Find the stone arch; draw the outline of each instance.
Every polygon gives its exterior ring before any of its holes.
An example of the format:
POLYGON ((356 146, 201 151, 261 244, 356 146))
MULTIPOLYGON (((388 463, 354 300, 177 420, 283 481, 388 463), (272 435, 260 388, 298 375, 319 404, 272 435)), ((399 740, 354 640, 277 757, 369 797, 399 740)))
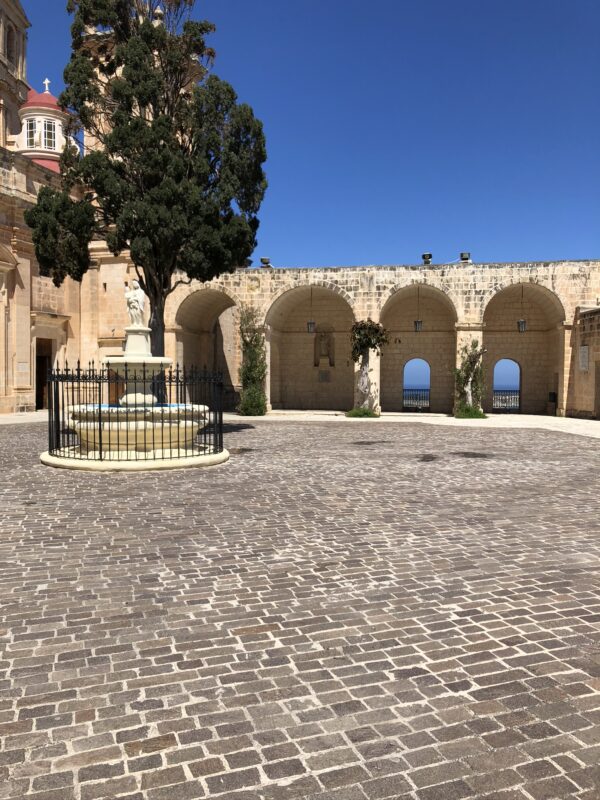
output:
MULTIPOLYGON (((533 282, 518 282, 509 284, 495 293, 486 303, 483 315, 483 345, 486 350, 483 361, 485 373, 490 377, 495 363, 502 359, 509 359, 519 364, 521 377, 520 409, 523 413, 538 414, 548 413, 550 403, 555 405, 563 383, 564 363, 564 332, 565 310, 560 298, 548 288, 533 282), (518 320, 524 320, 526 324, 525 331, 519 332, 518 320)), ((493 410, 493 380, 488 379, 484 404, 486 410, 493 410)))
POLYGON ((11 269, 17 266, 18 262, 12 251, 6 246, 0 243, 0 265, 11 268, 11 269))
POLYGON ((418 286, 422 288, 425 287, 443 303, 445 303, 452 314, 456 323, 458 319, 457 304, 451 294, 432 284, 424 281, 413 280, 411 283, 391 287, 383 294, 379 306, 379 322, 391 303, 398 294, 402 294, 418 286))
POLYGON ((497 285, 485 292, 481 300, 482 314, 482 321, 491 302, 503 292, 514 290, 520 291, 520 287, 524 287, 524 292, 531 292, 542 301, 543 307, 560 322, 564 321, 567 316, 565 306, 557 293, 543 284, 536 281, 516 281, 497 285))
POLYGON ((407 411, 411 410, 416 411, 430 410, 431 366, 428 360, 419 356, 412 356, 405 361, 402 369, 403 395, 403 409, 407 411))
POLYGON ((388 332, 389 342, 383 349, 381 361, 381 403, 383 411, 401 411, 405 407, 403 377, 405 363, 414 358, 422 358, 430 365, 430 411, 441 413, 451 413, 454 394, 454 371, 456 355, 456 329, 457 313, 453 302, 443 291, 426 283, 416 282, 392 291, 381 308, 380 321, 388 332), (423 324, 421 330, 416 329, 415 322, 419 318, 423 324))
POLYGON ((237 404, 239 389, 240 348, 236 309, 238 305, 230 293, 218 286, 206 286, 187 293, 174 312, 174 321, 177 355, 177 361, 184 366, 195 366, 212 371, 222 373, 224 386, 224 404, 226 409, 232 409, 237 404))
POLYGON ((269 325, 270 323, 269 317, 281 299, 299 289, 322 288, 326 289, 341 297, 348 305, 351 309, 353 314, 356 315, 354 298, 342 287, 332 281, 320 280, 312 280, 308 281, 299 282, 293 286, 284 288, 269 297, 268 305, 264 310, 264 324, 269 325))
POLYGON ((347 293, 336 285, 324 281, 299 284, 278 294, 265 313, 265 323, 268 327, 269 353, 270 403, 275 408, 300 409, 327 409, 346 410, 352 407, 354 390, 354 365, 350 357, 350 330, 355 318, 351 300, 347 293), (314 322, 314 328, 309 330, 308 322, 314 322))

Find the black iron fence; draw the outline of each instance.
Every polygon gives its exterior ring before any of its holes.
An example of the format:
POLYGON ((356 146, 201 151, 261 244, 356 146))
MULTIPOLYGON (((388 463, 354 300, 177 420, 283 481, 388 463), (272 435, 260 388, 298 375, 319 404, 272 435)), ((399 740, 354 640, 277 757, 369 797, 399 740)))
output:
POLYGON ((159 372, 157 366, 143 365, 134 368, 121 364, 109 364, 97 370, 92 364, 85 370, 78 364, 75 369, 50 370, 48 375, 49 437, 49 454, 57 457, 99 460, 138 460, 187 458, 199 455, 223 452, 223 383, 221 375, 192 368, 174 368, 159 372))
POLYGON ((429 411, 430 407, 430 389, 403 389, 403 409, 406 411, 429 411))
POLYGON ((493 389, 493 411, 498 412, 503 412, 518 413, 520 410, 520 390, 493 389))

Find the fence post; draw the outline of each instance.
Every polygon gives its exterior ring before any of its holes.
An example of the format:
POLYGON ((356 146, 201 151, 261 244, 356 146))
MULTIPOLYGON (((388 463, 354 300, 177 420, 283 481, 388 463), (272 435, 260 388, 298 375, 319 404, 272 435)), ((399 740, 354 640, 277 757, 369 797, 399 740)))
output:
POLYGON ((102 411, 101 407, 102 401, 102 374, 103 370, 101 368, 98 372, 98 433, 99 455, 99 460, 102 461, 103 459, 102 426, 102 411))

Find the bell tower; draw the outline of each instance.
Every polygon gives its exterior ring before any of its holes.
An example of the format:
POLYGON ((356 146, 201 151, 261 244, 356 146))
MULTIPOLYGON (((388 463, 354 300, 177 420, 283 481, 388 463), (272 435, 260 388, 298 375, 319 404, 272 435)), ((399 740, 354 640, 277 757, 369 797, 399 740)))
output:
POLYGON ((30 24, 19 0, 0 0, 0 147, 11 147, 13 138, 18 135, 20 128, 19 108, 27 99, 26 63, 27 33, 30 24))

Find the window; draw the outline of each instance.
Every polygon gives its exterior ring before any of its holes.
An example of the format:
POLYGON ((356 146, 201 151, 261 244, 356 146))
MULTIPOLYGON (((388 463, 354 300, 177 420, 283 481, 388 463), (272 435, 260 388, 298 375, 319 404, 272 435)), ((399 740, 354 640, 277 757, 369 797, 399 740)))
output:
POLYGON ((36 124, 36 119, 28 119, 26 125, 26 147, 29 149, 33 149, 35 146, 36 124))
POLYGON ((49 150, 56 150, 56 123, 51 120, 44 120, 44 149, 49 150))
POLYGON ((7 30, 6 39, 6 53, 8 61, 13 64, 16 64, 16 36, 15 32, 13 28, 9 26, 7 30))

